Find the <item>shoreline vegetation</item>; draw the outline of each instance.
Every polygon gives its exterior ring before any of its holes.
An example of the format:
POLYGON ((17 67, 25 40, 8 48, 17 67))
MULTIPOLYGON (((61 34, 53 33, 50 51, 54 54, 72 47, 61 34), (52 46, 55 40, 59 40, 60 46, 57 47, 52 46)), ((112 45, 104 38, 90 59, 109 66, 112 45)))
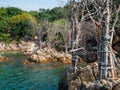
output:
MULTIPOLYGON (((22 62, 23 64, 38 63, 57 62, 61 63, 62 64, 70 64, 71 62, 71 55, 67 54, 70 49, 71 45, 70 44, 71 39, 70 34, 70 27, 71 29, 70 22, 71 22, 70 17, 71 16, 69 10, 71 5, 67 4, 63 7, 56 7, 52 9, 41 9, 38 11, 24 11, 16 7, 1 7, 0 10, 0 52, 4 51, 8 52, 13 51, 22 51, 27 56, 29 56, 29 59, 22 62), (48 45, 43 45, 46 44, 48 45)), ((88 52, 92 52, 91 48, 97 46, 97 36, 96 38, 97 32, 96 32, 97 27, 96 26, 93 22, 86 21, 82 23, 81 24, 78 29, 78 30, 82 31, 80 32, 81 34, 79 46, 81 46, 85 48, 88 52)), ((118 58, 120 57, 120 53, 119 55, 120 49, 120 40, 119 19, 118 17, 118 22, 116 26, 115 27, 115 31, 113 39, 113 44, 112 46, 118 58)), ((88 62, 91 62, 96 61, 96 57, 94 54, 94 57, 89 55, 85 57, 89 60, 84 60, 88 62)), ((77 17, 76 20, 78 19, 79 22, 80 16, 79 19, 77 17)), ((80 61, 82 61, 81 58, 80 61)))

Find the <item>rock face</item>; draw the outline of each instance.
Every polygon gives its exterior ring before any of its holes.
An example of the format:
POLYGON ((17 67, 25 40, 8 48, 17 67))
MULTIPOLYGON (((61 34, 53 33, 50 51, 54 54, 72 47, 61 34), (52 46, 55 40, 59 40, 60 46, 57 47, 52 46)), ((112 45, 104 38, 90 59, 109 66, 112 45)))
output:
POLYGON ((72 68, 67 69, 60 81, 59 80, 58 90, 119 90, 120 88, 120 83, 119 83, 120 81, 114 80, 103 80, 105 79, 98 81, 97 78, 97 67, 95 64, 91 66, 89 64, 87 67, 83 68, 79 68, 77 69, 77 73, 71 73, 73 72, 72 68))

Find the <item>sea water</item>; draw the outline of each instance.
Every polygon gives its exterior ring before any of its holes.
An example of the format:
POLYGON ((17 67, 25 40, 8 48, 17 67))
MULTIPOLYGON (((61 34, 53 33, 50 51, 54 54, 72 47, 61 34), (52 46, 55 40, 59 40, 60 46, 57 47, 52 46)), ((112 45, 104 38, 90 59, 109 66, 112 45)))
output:
POLYGON ((25 57, 21 54, 23 53, 5 53, 4 55, 8 57, 8 58, 9 59, 4 62, 0 63, 0 90, 57 90, 58 83, 64 70, 65 70, 65 67, 64 66, 52 67, 51 64, 41 64, 27 65, 23 65, 21 64, 21 60, 25 59, 25 57))

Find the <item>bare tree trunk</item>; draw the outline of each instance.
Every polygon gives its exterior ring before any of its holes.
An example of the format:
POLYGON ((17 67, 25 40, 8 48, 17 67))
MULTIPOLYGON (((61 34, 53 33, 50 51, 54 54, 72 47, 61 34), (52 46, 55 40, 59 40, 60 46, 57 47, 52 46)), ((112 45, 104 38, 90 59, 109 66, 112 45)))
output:
MULTIPOLYGON (((73 1, 70 0, 71 7, 70 9, 71 13, 71 49, 75 49, 76 47, 75 43, 76 44, 75 40, 76 42, 77 28, 76 29, 77 22, 77 15, 76 17, 77 13, 75 10, 76 9, 76 5, 75 2, 76 4, 75 0, 71 0, 73 1)), ((76 72, 77 56, 73 51, 72 56, 72 65, 74 69, 74 72, 76 72)))
POLYGON ((101 50, 102 53, 101 66, 100 70, 101 68, 100 72, 100 76, 99 79, 116 78, 115 77, 115 71, 114 73, 115 68, 114 65, 116 64, 114 64, 112 55, 109 48, 110 41, 110 37, 109 32, 110 34, 110 27, 109 29, 110 23, 110 0, 106 0, 106 11, 103 21, 102 35, 101 39, 102 37, 102 52, 101 50))
POLYGON ((109 6, 109 2, 111 1, 107 0, 106 5, 107 10, 104 18, 105 18, 105 24, 103 21, 103 26, 102 30, 103 28, 103 33, 102 38, 103 36, 102 43, 103 41, 102 48, 103 46, 102 52, 103 50, 103 56, 102 57, 103 63, 102 63, 104 67, 103 69, 103 73, 100 74, 103 74, 101 78, 102 78, 106 79, 107 77, 107 69, 108 55, 108 45, 109 41, 108 43, 109 37, 109 27, 110 17, 109 6))
POLYGON ((42 49, 42 42, 40 38, 39 42, 40 44, 39 45, 39 49, 42 49))
POLYGON ((68 54, 68 47, 66 45, 65 49, 65 53, 68 54))

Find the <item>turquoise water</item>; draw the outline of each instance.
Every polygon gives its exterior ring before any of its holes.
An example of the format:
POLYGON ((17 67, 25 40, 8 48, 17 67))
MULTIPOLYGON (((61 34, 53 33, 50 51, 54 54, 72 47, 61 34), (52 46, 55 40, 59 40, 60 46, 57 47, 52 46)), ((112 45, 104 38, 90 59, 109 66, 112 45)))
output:
POLYGON ((0 64, 0 90, 57 90, 58 82, 60 78, 62 73, 65 68, 64 66, 54 67, 53 67, 49 64, 45 64, 39 65, 41 64, 34 65, 30 65, 26 66, 21 64, 20 61, 24 58, 21 53, 11 53, 13 54, 8 53, 4 55, 8 56, 8 61, 1 63, 0 64))

